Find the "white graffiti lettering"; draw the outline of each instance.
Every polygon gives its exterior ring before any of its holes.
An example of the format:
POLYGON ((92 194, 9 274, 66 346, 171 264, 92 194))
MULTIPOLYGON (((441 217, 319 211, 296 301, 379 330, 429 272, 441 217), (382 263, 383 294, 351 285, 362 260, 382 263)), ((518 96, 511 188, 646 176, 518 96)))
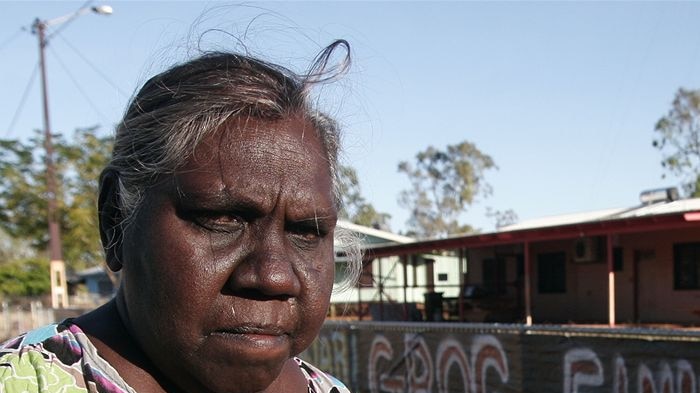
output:
POLYGON ((562 393, 587 393, 598 392, 627 393, 699 393, 696 357, 684 358, 664 358, 670 351, 662 350, 644 359, 634 352, 626 359, 624 353, 610 353, 609 348, 580 346, 564 350, 561 360, 561 380, 551 379, 551 356, 558 351, 548 351, 521 359, 511 347, 505 347, 497 336, 488 334, 466 335, 457 336, 452 332, 436 337, 426 334, 405 332, 384 334, 373 331, 366 339, 343 330, 323 331, 307 353, 320 368, 370 393, 489 393, 508 391, 552 391, 552 386, 562 386, 562 393), (359 353, 358 341, 366 352, 359 353), (509 359, 507 353, 515 353, 515 359, 509 359))
POLYGON ((448 337, 440 342, 436 354, 437 361, 434 366, 429 347, 422 336, 408 333, 404 337, 404 359, 394 360, 396 364, 387 364, 392 358, 394 351, 389 341, 382 335, 376 335, 372 344, 368 369, 369 386, 372 393, 391 392, 430 393, 434 382, 436 382, 438 393, 445 393, 455 391, 450 389, 450 370, 456 369, 462 381, 462 388, 453 387, 466 393, 486 393, 486 386, 493 386, 493 381, 487 381, 488 370, 495 370, 501 384, 507 384, 509 377, 508 359, 499 340, 493 336, 475 336, 471 348, 471 359, 467 356, 461 344, 453 338, 448 337))
POLYGON ((438 388, 438 393, 450 393, 450 388, 448 375, 451 368, 454 364, 460 374, 462 379, 463 393, 469 393, 473 385, 471 368, 461 345, 458 341, 452 338, 449 338, 442 341, 439 346, 437 352, 437 357, 438 361, 436 365, 437 382, 438 388))
POLYGON ((614 365, 613 384, 613 393, 628 393, 628 383, 627 370, 624 358, 619 355, 615 357, 614 365))
MULTIPOLYGON (((684 359, 675 361, 675 379, 671 365, 666 361, 660 361, 656 373, 645 363, 640 363, 637 368, 636 389, 637 393, 697 393, 697 377, 690 362, 684 359)), ((602 386, 604 373, 600 359, 594 351, 588 348, 577 348, 567 351, 564 357, 564 393, 574 393, 579 391, 579 387, 588 386, 602 386)), ((613 370, 613 393, 629 393, 629 379, 625 360, 620 354, 614 357, 613 370)))
POLYGON ((472 367, 475 373, 473 380, 472 392, 477 393, 486 393, 487 380, 486 376, 489 369, 495 369, 499 376, 502 383, 506 383, 509 378, 509 371, 507 362, 507 358, 499 341, 493 336, 477 336, 474 340, 472 347, 472 367))
POLYGON ((564 357, 564 380, 563 393, 579 393, 579 387, 586 386, 600 386, 603 382, 603 367, 598 357, 595 352, 587 348, 577 348, 567 352, 564 357))
POLYGON ((676 362, 676 367, 677 371, 676 378, 676 382, 677 392, 682 393, 693 393, 697 392, 696 383, 696 377, 691 364, 686 360, 683 359, 676 362))
POLYGON ((383 361, 387 362, 389 367, 393 366, 389 363, 393 358, 394 351, 391 344, 387 338, 382 335, 376 335, 372 343, 369 357, 370 361, 368 365, 368 374, 370 393, 376 393, 383 392, 400 393, 404 393, 404 379, 398 376, 393 376, 391 374, 383 373, 377 376, 378 365, 383 361))

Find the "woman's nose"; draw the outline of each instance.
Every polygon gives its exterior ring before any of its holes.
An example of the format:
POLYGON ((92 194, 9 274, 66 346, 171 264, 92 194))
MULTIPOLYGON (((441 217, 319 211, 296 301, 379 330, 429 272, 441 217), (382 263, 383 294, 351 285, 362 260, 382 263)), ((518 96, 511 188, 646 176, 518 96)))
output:
POLYGON ((270 233, 257 241, 255 247, 233 271, 229 280, 230 289, 244 297, 274 298, 284 298, 297 297, 302 289, 298 270, 294 267, 293 255, 286 251, 284 235, 278 236, 270 233))

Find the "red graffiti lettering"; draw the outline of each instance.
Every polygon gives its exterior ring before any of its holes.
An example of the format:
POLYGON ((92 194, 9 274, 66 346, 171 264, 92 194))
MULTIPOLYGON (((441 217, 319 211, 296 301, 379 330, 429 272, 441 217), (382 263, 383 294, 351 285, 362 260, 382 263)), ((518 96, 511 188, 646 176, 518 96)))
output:
POLYGON ((587 348, 569 350, 565 355, 564 360, 564 380, 563 393, 579 393, 579 387, 586 386, 601 386, 603 382, 603 370, 601 362, 595 352, 587 348))
POLYGON ((375 336, 370 352, 370 359, 368 372, 369 384, 371 393, 389 392, 394 393, 429 393, 433 391, 434 378, 437 374, 437 389, 439 393, 459 391, 466 393, 486 393, 488 371, 494 369, 503 384, 507 383, 509 378, 508 360, 500 342, 494 336, 478 336, 473 339, 471 361, 458 341, 449 337, 439 344, 436 357, 439 362, 434 366, 429 346, 421 335, 407 334, 404 337, 404 350, 403 357, 398 359, 393 358, 394 352, 390 342, 382 335, 375 336), (449 386, 450 371, 456 367, 463 384, 453 387, 449 386))
POLYGON ((475 393, 486 393, 487 375, 488 369, 493 368, 498 374, 502 383, 505 383, 509 377, 507 358, 498 340, 492 336, 480 336, 475 339, 472 348, 472 364, 474 372, 474 376, 473 380, 474 386, 471 390, 475 393))
POLYGON ((628 383, 627 370, 624 359, 620 356, 616 356, 614 364, 614 368, 613 393, 628 393, 628 383))
POLYGON ((450 337, 440 343, 437 353, 437 365, 436 363, 438 392, 441 393, 455 392, 457 388, 450 390, 449 383, 449 371, 454 365, 460 374, 462 379, 463 393, 469 393, 472 384, 471 372, 467 358, 460 343, 450 337))
POLYGON ((690 363, 686 360, 679 360, 676 364, 677 371, 676 378, 677 389, 679 393, 696 393, 696 377, 692 367, 690 363))
POLYGON ((433 381, 433 364, 429 349, 423 337, 412 334, 405 334, 405 354, 407 370, 409 393, 430 393, 433 381))
POLYGON ((384 392, 403 393, 405 383, 403 378, 384 374, 376 375, 378 370, 383 369, 379 367, 383 360, 389 364, 393 358, 393 349, 390 342, 382 335, 375 336, 370 352, 370 360, 368 366, 368 373, 370 392, 375 393, 384 392))

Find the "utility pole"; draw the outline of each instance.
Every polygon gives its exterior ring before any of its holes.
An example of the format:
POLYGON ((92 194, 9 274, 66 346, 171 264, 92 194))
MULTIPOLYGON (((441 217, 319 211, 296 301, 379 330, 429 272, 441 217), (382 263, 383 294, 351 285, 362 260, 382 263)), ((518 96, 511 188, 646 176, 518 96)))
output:
POLYGON ((108 15, 112 13, 112 8, 108 6, 82 8, 71 14, 50 20, 43 21, 37 17, 32 25, 33 32, 38 36, 39 52, 39 62, 41 77, 44 135, 44 146, 45 150, 47 211, 49 238, 48 251, 50 262, 51 298, 52 308, 68 308, 68 295, 65 264, 62 253, 60 226, 60 220, 57 203, 56 177, 53 154, 52 134, 50 124, 47 77, 46 68, 45 49, 48 44, 46 29, 49 25, 56 25, 67 22, 83 14, 91 11, 100 14, 108 15))
POLYGON ((65 266, 62 255, 61 238, 59 220, 57 209, 57 195, 53 154, 52 134, 50 124, 45 56, 46 40, 46 23, 37 18, 32 26, 38 38, 39 50, 39 62, 41 78, 44 133, 44 139, 46 174, 46 190, 49 239, 48 251, 50 262, 51 292, 52 308, 63 308, 68 307, 68 299, 65 266))

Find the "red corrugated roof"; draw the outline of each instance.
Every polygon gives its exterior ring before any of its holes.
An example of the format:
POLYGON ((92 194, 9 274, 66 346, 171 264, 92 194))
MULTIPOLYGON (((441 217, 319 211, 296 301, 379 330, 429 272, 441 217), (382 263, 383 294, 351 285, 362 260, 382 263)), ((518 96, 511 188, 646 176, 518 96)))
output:
POLYGON ((459 236, 442 239, 426 240, 408 244, 385 246, 367 249, 365 259, 430 252, 436 250, 443 250, 463 248, 475 248, 509 244, 605 235, 659 231, 686 228, 700 228, 700 198, 696 198, 628 209, 615 209, 598 212, 608 212, 608 215, 592 213, 552 217, 541 220, 541 225, 532 225, 518 224, 507 227, 497 232, 459 236), (562 217, 569 217, 569 220, 561 220, 562 217))

